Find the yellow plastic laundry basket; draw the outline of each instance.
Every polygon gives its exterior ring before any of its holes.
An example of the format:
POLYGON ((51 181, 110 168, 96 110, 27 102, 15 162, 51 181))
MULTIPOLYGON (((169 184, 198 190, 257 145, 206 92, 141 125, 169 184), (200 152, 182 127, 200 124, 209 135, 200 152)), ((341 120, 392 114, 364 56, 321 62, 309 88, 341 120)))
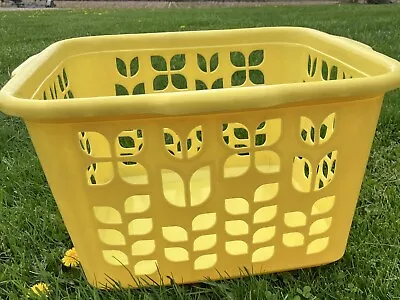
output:
POLYGON ((54 44, 18 67, 0 93, 0 111, 24 118, 45 173, 88 280, 96 286, 105 287, 111 277, 125 286, 169 282, 170 276, 178 283, 242 276, 245 272, 255 273, 273 272, 326 264, 339 259, 344 252, 384 94, 400 85, 400 64, 365 45, 351 40, 303 28, 267 28, 89 37, 66 40, 54 44))

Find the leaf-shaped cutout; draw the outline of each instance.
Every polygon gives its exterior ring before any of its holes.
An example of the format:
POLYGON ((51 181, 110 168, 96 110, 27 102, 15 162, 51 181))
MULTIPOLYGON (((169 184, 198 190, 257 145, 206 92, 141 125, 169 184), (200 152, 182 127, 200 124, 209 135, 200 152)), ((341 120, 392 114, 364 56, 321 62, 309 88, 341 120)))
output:
POLYGON ((142 260, 144 261, 139 261, 139 262, 135 264, 134 271, 134 275, 140 276, 145 275, 149 275, 154 273, 157 272, 158 269, 157 264, 157 260, 142 260))
POLYGON ((145 167, 139 163, 130 161, 126 161, 128 162, 118 162, 117 165, 118 171, 121 178, 127 183, 136 185, 137 184, 148 184, 148 176, 147 171, 145 167))
POLYGON ((211 190, 211 175, 210 166, 205 166, 195 171, 192 176, 190 180, 190 187, 191 207, 200 205, 206 201, 209 197, 211 190))
POLYGON ((183 242, 188 240, 188 236, 187 232, 184 228, 177 226, 170 226, 166 227, 163 227, 162 230, 163 237, 168 241, 171 242, 183 242))
POLYGON ((315 144, 316 137, 315 134, 315 126, 314 124, 309 118, 302 116, 300 120, 300 136, 301 138, 306 144, 311 146, 315 144))
POLYGON ((197 54, 197 62, 200 70, 204 72, 207 72, 207 63, 205 58, 201 54, 197 54))
POLYGON ((153 81, 153 90, 158 91, 165 90, 168 86, 168 76, 166 75, 159 75, 155 77, 153 81))
POLYGON ((171 76, 171 80, 174 87, 178 89, 187 89, 187 82, 186 77, 180 74, 172 74, 171 76))
POLYGON ((65 89, 64 84, 62 80, 60 75, 58 75, 58 79, 60 90, 63 92, 65 89))
POLYGON ((102 252, 104 260, 111 265, 115 266, 128 265, 129 263, 129 261, 127 255, 121 251, 115 250, 103 250, 102 252))
POLYGON ((104 206, 95 206, 93 208, 96 219, 100 222, 104 224, 122 224, 122 218, 120 214, 115 208, 104 206))
POLYGON ((295 247, 302 246, 304 243, 304 236, 302 233, 298 232, 289 232, 291 233, 287 233, 283 234, 282 240, 284 245, 288 247, 295 247))
POLYGON ((240 52, 230 52, 230 59, 233 66, 238 67, 244 67, 245 65, 245 56, 240 52))
POLYGON ((216 54, 213 54, 210 60, 210 71, 212 72, 216 70, 219 64, 218 53, 214 53, 216 54))
POLYGON ((183 158, 182 147, 182 143, 180 138, 172 129, 168 128, 164 128, 164 138, 165 148, 169 154, 175 157, 176 158, 183 158))
POLYGON ((330 69, 330 73, 329 80, 337 80, 338 78, 338 70, 337 66, 332 66, 331 71, 330 69))
POLYGON ((233 255, 240 255, 247 254, 248 252, 248 245, 244 241, 238 240, 234 240, 236 241, 227 241, 225 244, 225 249, 228 254, 233 255))
POLYGON ((234 86, 240 86, 244 84, 246 80, 246 72, 245 70, 241 70, 233 73, 231 79, 231 85, 234 86))
POLYGON ((127 77, 127 68, 125 63, 124 60, 120 59, 121 58, 116 58, 116 66, 119 73, 121 75, 124 77, 127 77))
POLYGON ((305 252, 309 255, 310 254, 315 254, 321 252, 327 248, 329 244, 329 237, 325 237, 323 238, 317 239, 311 242, 307 247, 307 252, 305 252))
POLYGON ((186 207, 185 194, 185 189, 183 180, 181 176, 177 173, 171 170, 163 169, 161 171, 163 192, 164 196, 169 203, 174 206, 179 207, 186 207))
POLYGON ((189 254, 187 250, 181 247, 173 247, 169 248, 165 248, 164 251, 166 259, 172 262, 177 262, 188 261, 189 259, 189 254))
POLYGON ((337 159, 337 151, 331 151, 333 152, 329 153, 322 158, 319 163, 317 169, 317 174, 315 182, 315 186, 314 191, 324 188, 330 184, 334 178, 335 174, 337 159))
POLYGON ((286 226, 291 227, 298 227, 305 226, 307 222, 307 218, 305 214, 302 212, 298 211, 294 211, 294 212, 285 213, 284 216, 284 222, 286 226))
POLYGON ((253 238, 253 242, 254 244, 258 243, 262 243, 266 242, 270 240, 275 236, 276 228, 275 226, 272 226, 268 227, 264 227, 259 229, 254 233, 253 238))
POLYGON ((154 70, 159 71, 167 71, 167 64, 165 58, 161 56, 151 56, 151 63, 154 70))
POLYGON ((243 175, 249 170, 250 166, 250 157, 249 153, 243 153, 246 155, 240 155, 240 152, 239 154, 235 154, 228 157, 225 162, 224 165, 224 176, 225 178, 238 177, 243 175))
POLYGON ((225 230, 229 235, 234 236, 243 235, 248 234, 249 230, 248 224, 242 220, 233 220, 231 221, 226 221, 225 224, 225 230))
POLYGON ((196 90, 205 90, 207 89, 207 85, 202 81, 200 80, 196 80, 195 82, 196 86, 196 90))
POLYGON ((255 132, 256 136, 256 140, 255 143, 256 147, 266 146, 270 146, 276 143, 279 139, 281 135, 282 122, 281 119, 275 118, 277 119, 272 119, 261 122, 258 126, 255 132))
POLYGON ((265 151, 256 151, 255 154, 255 165, 258 171, 266 174, 279 172, 280 170, 280 158, 276 152, 268 150, 263 150, 265 151))
POLYGON ((230 199, 225 199, 225 209, 228 213, 232 215, 236 215, 247 214, 249 211, 249 204, 245 199, 241 198, 228 198, 230 199))
POLYGON ((254 84, 263 84, 265 83, 264 79, 264 75, 262 71, 260 70, 251 70, 249 71, 249 75, 250 81, 254 84))
POLYGON ((218 79, 213 82, 213 83, 211 88, 214 89, 219 89, 223 88, 223 79, 221 78, 218 79))
POLYGON ((68 87, 69 83, 69 82, 66 70, 65 69, 64 67, 62 74, 63 74, 64 84, 65 82, 65 87, 68 87))
POLYGON ((56 83, 54 83, 53 87, 54 85, 54 89, 55 99, 58 99, 58 89, 56 85, 56 83))
POLYGON ((154 252, 156 247, 155 242, 154 240, 140 240, 133 243, 131 248, 131 252, 133 256, 141 256, 148 255, 154 252))
POLYGON ((253 218, 253 223, 255 224, 268 222, 272 220, 276 216, 277 212, 277 206, 275 205, 272 206, 262 207, 255 212, 253 218))
POLYGON ((195 231, 207 230, 212 228, 216 223, 217 218, 216 213, 204 213, 206 214, 201 214, 195 217, 192 222, 192 230, 195 231))
POLYGON ((117 245, 122 246, 120 245, 125 245, 125 238, 122 233, 114 229, 98 229, 98 232, 100 240, 105 244, 110 245, 117 245))
POLYGON ((252 263, 256 263, 263 262, 268 260, 273 257, 274 251, 274 246, 269 246, 267 247, 263 247, 258 249, 253 252, 252 257, 252 263))
POLYGON ((145 94, 145 87, 144 83, 140 83, 136 85, 133 90, 133 95, 145 94))
POLYGON ((328 80, 329 78, 329 67, 326 61, 324 59, 322 62, 321 73, 322 77, 324 80, 328 80))
POLYGON ((193 244, 193 250, 196 251, 202 251, 210 249, 216 245, 217 239, 216 234, 211 234, 207 235, 204 235, 197 238, 195 240, 193 244))
POLYGON ((151 218, 141 218, 139 219, 135 219, 131 221, 128 225, 128 234, 131 235, 145 235, 151 232, 153 228, 153 222, 151 218))
POLYGON ((130 65, 130 76, 132 77, 138 73, 139 69, 139 61, 138 57, 135 57, 131 60, 130 65))
POLYGON ((309 54, 308 59, 308 74, 311 78, 312 77, 315 75, 317 66, 317 58, 312 59, 312 58, 309 54))
POLYGON ((251 52, 249 56, 249 65, 252 66, 257 66, 261 64, 263 62, 264 58, 264 51, 262 50, 255 50, 251 52))
POLYGON ((331 226, 332 221, 332 217, 328 217, 330 218, 321 219, 317 220, 311 224, 309 231, 309 235, 315 235, 323 233, 327 231, 331 226))
POLYGON ((148 195, 136 195, 129 197, 125 202, 124 206, 126 214, 127 213, 141 213, 147 211, 150 207, 150 196, 148 195))
POLYGON ((184 54, 175 54, 171 59, 171 66, 170 64, 171 70, 180 70, 184 68, 186 62, 184 54))
POLYGON ((203 270, 212 268, 217 262, 217 254, 209 254, 201 256, 195 260, 194 265, 194 269, 197 270, 203 270))
POLYGON ((332 136, 334 132, 335 128, 336 114, 334 113, 332 113, 326 117, 322 123, 321 127, 320 128, 320 144, 322 144, 328 141, 332 136))
POLYGON ((323 214, 328 212, 333 208, 335 201, 335 196, 329 196, 317 200, 313 205, 312 208, 311 215, 318 215, 323 214))
POLYGON ((115 94, 116 96, 120 96, 129 95, 129 93, 127 89, 122 85, 118 84, 115 84, 115 94))
POLYGON ((242 148, 248 148, 250 145, 249 135, 249 131, 246 126, 240 123, 229 123, 227 124, 223 124, 222 128, 223 132, 223 137, 225 142, 229 147, 233 149, 242 148), (228 139, 225 138, 227 137, 228 139))
POLYGON ((187 142, 186 142, 188 154, 188 158, 192 158, 198 154, 201 151, 202 147, 202 134, 203 134, 202 130, 202 126, 198 126, 194 128, 193 128, 189 134, 188 137, 187 142))
POLYGON ((278 193, 279 189, 279 183, 268 183, 270 184, 265 184, 258 187, 255 192, 254 195, 254 202, 260 202, 269 201, 276 197, 278 193))
POLYGON ((310 192, 311 188, 312 173, 311 163, 306 159, 302 157, 295 157, 293 162, 292 181, 293 187, 297 190, 301 192, 310 192))

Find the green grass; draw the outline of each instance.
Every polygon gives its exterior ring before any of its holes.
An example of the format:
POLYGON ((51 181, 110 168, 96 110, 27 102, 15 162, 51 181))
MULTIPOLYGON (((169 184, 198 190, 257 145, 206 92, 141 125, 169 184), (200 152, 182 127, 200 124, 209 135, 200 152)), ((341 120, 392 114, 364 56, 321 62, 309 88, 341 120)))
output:
MULTIPOLYGON (((28 287, 39 281, 47 282, 51 287, 50 299, 304 299, 400 299, 400 217, 400 92, 390 92, 385 100, 353 224, 346 253, 340 261, 323 267, 269 275, 183 286, 158 287, 136 290, 98 291, 87 284, 81 271, 61 268, 60 259, 71 243, 44 176, 24 125, 21 120, 0 115, 0 299, 22 299, 28 287)), ((344 5, 338 6, 239 8, 188 10, 96 10, 32 11, 0 12, 0 88, 9 78, 10 72, 28 57, 56 41, 71 37, 92 35, 182 30, 180 25, 185 25, 185 30, 291 25, 311 27, 331 33, 346 36, 367 43, 377 50, 400 60, 400 5, 381 6, 344 5)))

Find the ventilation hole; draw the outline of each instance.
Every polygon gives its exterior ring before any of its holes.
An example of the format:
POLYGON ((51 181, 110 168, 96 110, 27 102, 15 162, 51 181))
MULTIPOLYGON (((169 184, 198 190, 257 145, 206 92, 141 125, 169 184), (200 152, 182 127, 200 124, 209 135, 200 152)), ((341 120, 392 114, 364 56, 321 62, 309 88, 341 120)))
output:
POLYGON ((88 154, 91 154, 91 146, 89 140, 86 140, 86 149, 88 154))
POLYGON ((325 118, 320 128, 320 142, 321 144, 329 140, 333 134, 334 133, 335 119, 335 113, 333 113, 329 115, 329 116, 325 118))
POLYGON ((72 92, 70 91, 67 92, 69 98, 71 99, 75 97, 74 96, 72 92))
POLYGON ((219 89, 223 88, 223 80, 224 79, 220 78, 216 80, 215 80, 212 85, 212 89, 219 89))
POLYGON ((333 208, 335 200, 335 196, 330 196, 319 199, 315 202, 312 207, 311 215, 318 215, 323 214, 328 212, 333 208))
POLYGON ((118 58, 116 58, 116 66, 119 73, 121 75, 125 77, 127 77, 127 68, 125 63, 122 59, 118 58))
POLYGON ((194 265, 194 269, 197 270, 203 270, 212 268, 217 262, 217 254, 207 254, 209 255, 205 255, 201 256, 195 260, 194 265))
POLYGON ((322 64, 322 68, 321 71, 322 77, 324 80, 328 80, 329 68, 326 61, 323 60, 322 64))
POLYGON ((249 72, 249 76, 250 80, 253 84, 264 84, 264 74, 259 70, 250 70, 249 72))
POLYGON ((58 80, 61 92, 62 90, 62 93, 65 89, 65 88, 60 75, 58 75, 58 80))
POLYGON ((206 90, 207 88, 206 84, 204 82, 200 80, 196 80, 195 82, 196 86, 196 90, 206 90))
POLYGON ((202 204, 209 198, 211 191, 211 172, 209 166, 205 166, 195 171, 190 180, 190 188, 191 206, 197 206, 202 204))
POLYGON ((268 241, 272 239, 275 235, 276 229, 275 225, 270 227, 264 227, 257 230, 253 235, 253 242, 254 244, 267 242, 268 241))
POLYGON ((304 243, 304 235, 298 232, 290 232, 292 233, 287 233, 283 234, 283 244, 288 247, 295 247, 302 246, 304 243))
POLYGON ((255 165, 258 171, 262 173, 266 173, 266 174, 279 172, 280 170, 280 158, 275 152, 267 150, 263 151, 256 151, 255 154, 255 165))
POLYGON ((183 180, 179 174, 171 170, 163 169, 161 172, 162 178, 162 182, 163 192, 164 196, 169 203, 174 206, 179 207, 186 207, 185 194, 185 189, 183 180))
POLYGON ((95 216, 98 221, 104 224, 122 224, 122 218, 120 213, 114 208, 106 206, 95 206, 94 208, 93 206, 94 214, 95 216))
POLYGON ((337 66, 332 66, 329 79, 332 80, 337 80, 338 78, 338 70, 337 66))
POLYGON ((249 230, 248 225, 247 223, 241 220, 235 220, 231 221, 226 221, 225 224, 225 232, 232 236, 244 235, 248 234, 249 230))
POLYGON ((92 165, 94 171, 96 171, 97 167, 97 165, 98 164, 94 163, 92 165))
POLYGON ((144 212, 148 210, 150 206, 150 196, 148 195, 135 195, 130 197, 125 201, 125 205, 124 205, 126 214, 127 213, 140 213, 144 212))
POLYGON ((262 50, 256 50, 252 52, 251 53, 249 56, 249 65, 252 66, 257 66, 259 65, 263 62, 264 58, 264 51, 262 50))
POLYGON ((304 166, 304 174, 306 178, 309 178, 310 173, 310 169, 308 163, 305 163, 304 166))
POLYGON ((207 72, 207 64, 206 60, 202 55, 198 54, 197 55, 197 62, 200 69, 201 70, 204 72, 207 72))
POLYGON ((111 162, 98 162, 96 166, 96 170, 94 170, 87 168, 86 172, 86 176, 89 185, 104 185, 109 183, 112 181, 114 174, 113 167, 111 162))
MULTIPOLYGON (((119 133, 118 138, 116 142, 116 151, 119 156, 132 156, 136 155, 143 149, 143 145, 144 141, 142 136, 139 136, 139 129, 133 129, 131 130, 126 130, 119 133)), ((126 163, 130 164, 129 162, 126 163)))
POLYGON ((216 53, 211 57, 210 62, 210 71, 212 72, 216 70, 218 66, 219 62, 218 57, 218 53, 216 53))
POLYGON ((224 165, 224 176, 225 178, 238 177, 243 175, 249 170, 250 166, 250 156, 248 155, 239 155, 242 154, 247 154, 245 153, 238 153, 240 154, 235 154, 228 157, 225 162, 224 165))
POLYGON ((188 261, 189 259, 189 254, 187 250, 183 248, 179 247, 174 247, 170 248, 165 248, 164 251, 165 256, 167 259, 168 260, 172 262, 177 262, 188 261))
POLYGON ((247 214, 249 211, 249 204, 245 199, 241 198, 228 198, 230 199, 225 199, 225 209, 228 213, 232 215, 236 215, 247 214))
POLYGON ((158 75, 160 76, 156 76, 153 82, 153 90, 163 90, 167 88, 168 84, 168 76, 166 75, 158 75))
POLYGON ((323 165, 322 170, 324 177, 327 178, 328 176, 328 165, 326 161, 323 161, 323 165))
POLYGON ((326 124, 322 124, 321 126, 320 133, 320 137, 322 140, 325 139, 327 132, 327 128, 326 124))
POLYGON ((242 70, 240 71, 238 71, 234 72, 231 78, 231 85, 234 86, 240 86, 244 84, 246 80, 246 71, 242 70))
POLYGON ((216 234, 211 234, 209 235, 204 235, 199 237, 194 240, 193 246, 193 250, 196 251, 201 251, 208 250, 214 247, 215 246, 217 241, 216 234))
POLYGON ((257 130, 261 130, 265 128, 266 128, 266 121, 262 121, 257 127, 257 130))
POLYGON ((202 148, 202 127, 200 126, 196 126, 198 127, 193 128, 189 134, 188 137, 187 142, 188 158, 191 158, 195 156, 199 153, 202 148))
POLYGON ((311 186, 311 180, 312 174, 309 161, 307 159, 300 157, 295 157, 293 163, 292 183, 294 188, 299 191, 302 192, 310 192, 311 186))
POLYGON ((43 93, 43 100, 47 100, 47 96, 45 90, 43 93))
POLYGON ((120 96, 129 95, 129 93, 127 89, 123 86, 118 84, 115 84, 115 94, 116 96, 120 96))
POLYGON ((234 128, 234 134, 236 138, 241 139, 248 139, 249 137, 248 130, 245 128, 234 128))
POLYGON ((171 60, 171 70, 180 70, 184 68, 186 62, 185 59, 185 55, 183 54, 176 54, 178 55, 174 55, 171 60))
POLYGON ((118 162, 117 164, 120 177, 126 182, 130 184, 147 184, 148 182, 148 178, 147 171, 144 166, 139 163, 130 161, 126 161, 124 162, 118 162))
POLYGON ((64 67, 62 74, 63 72, 63 77, 65 85, 66 88, 69 84, 68 77, 65 69, 64 67))
POLYGON ((133 243, 131 248, 131 252, 133 256, 141 256, 148 255, 152 254, 155 250, 156 245, 154 240, 140 240, 133 243))
POLYGON ((333 173, 335 173, 336 165, 336 161, 335 159, 332 163, 331 169, 331 173, 335 174, 333 173))
POLYGON ((327 237, 323 238, 317 239, 311 242, 307 247, 307 255, 311 254, 315 254, 323 251, 328 247, 329 243, 329 237, 327 237))
POLYGON ((248 246, 244 241, 236 240, 234 241, 229 241, 225 243, 225 249, 228 254, 233 255, 240 255, 247 254, 248 252, 248 246))
POLYGON ((178 89, 186 89, 187 87, 187 83, 186 79, 183 75, 179 74, 172 74, 171 76, 171 80, 174 87, 178 89))
POLYGON ((257 147, 264 146, 266 142, 266 134, 257 134, 255 137, 255 144, 257 147))
POLYGON ((163 227, 162 230, 163 237, 168 241, 171 242, 183 242, 188 240, 188 235, 186 230, 181 227, 177 226, 171 226, 167 227, 163 227))
POLYGON ((331 226, 332 221, 332 217, 328 217, 330 218, 320 219, 312 223, 309 230, 309 235, 315 235, 325 233, 331 226))
POLYGON ((118 266, 125 265, 125 266, 129 264, 129 261, 127 255, 120 251, 116 250, 103 250, 102 252, 104 260, 109 264, 114 266, 118 266))
POLYGON ((167 64, 165 58, 161 56, 151 56, 151 63, 154 70, 159 71, 167 71, 167 64))
POLYGON ((307 218, 305 214, 301 212, 297 211, 295 212, 285 213, 284 218, 285 225, 289 227, 298 227, 305 226, 307 221, 307 218))
POLYGON ((311 76, 311 70, 312 64, 311 57, 312 56, 308 55, 308 75, 311 76))
POLYGON ((310 138, 312 143, 314 144, 315 140, 315 128, 313 127, 311 127, 310 134, 310 138))
POLYGON ((137 74, 139 70, 139 61, 138 57, 135 57, 131 60, 130 65, 130 76, 133 76, 137 74))
POLYGON ((125 239, 122 233, 116 230, 112 229, 98 229, 98 234, 100 239, 104 244, 118 246, 125 245, 125 239))
POLYGON ((53 90, 50 86, 50 90, 49 88, 50 91, 51 97, 53 99, 55 99, 54 92, 53 94, 53 90))
POLYGON ((245 56, 240 52, 230 52, 230 59, 232 64, 237 67, 244 67, 245 65, 245 56))
POLYGON ((255 224, 268 222, 270 221, 276 216, 277 212, 277 206, 275 205, 273 206, 271 206, 263 207, 259 209, 254 213, 253 222, 255 224))
POLYGON ((134 87, 133 92, 132 94, 135 95, 145 94, 145 87, 144 83, 140 83, 134 87))
POLYGON ((153 228, 153 223, 151 218, 142 218, 140 219, 136 219, 131 221, 128 225, 128 234, 131 235, 145 235, 151 232, 153 228))
POLYGON ((276 197, 278 193, 279 188, 279 184, 277 183, 268 183, 270 184, 265 184, 258 187, 255 192, 254 197, 254 202, 262 202, 269 201, 276 197))
POLYGON ((211 229, 216 223, 217 217, 216 218, 216 213, 204 213, 206 214, 201 214, 195 217, 192 222, 192 230, 195 231, 199 231, 211 229))
POLYGON ((144 260, 135 264, 134 271, 135 275, 139 276, 144 275, 150 275, 158 271, 157 262, 157 260, 144 260))
POLYGON ((226 144, 229 145, 229 136, 224 136, 223 139, 226 144))
POLYGON ((274 246, 270 246, 266 247, 263 247, 258 249, 253 252, 252 257, 252 263, 257 263, 264 262, 268 260, 273 257, 274 251, 274 246))
POLYGON ((129 136, 119 136, 118 138, 120 146, 124 148, 135 148, 135 143, 133 138, 129 136))
POLYGON ((302 138, 304 142, 305 141, 307 140, 307 131, 303 129, 302 128, 301 135, 302 138))

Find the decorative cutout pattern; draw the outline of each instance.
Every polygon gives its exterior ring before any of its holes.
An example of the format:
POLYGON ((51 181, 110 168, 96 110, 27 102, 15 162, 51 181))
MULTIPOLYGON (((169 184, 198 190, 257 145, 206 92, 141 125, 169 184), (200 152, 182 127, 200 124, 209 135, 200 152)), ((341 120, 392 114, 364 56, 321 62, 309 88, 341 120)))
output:
POLYGON ((307 74, 306 78, 307 78, 304 82, 312 81, 329 80, 334 80, 349 79, 353 78, 356 72, 352 70, 347 66, 339 62, 335 61, 331 61, 326 58, 322 58, 318 56, 308 55, 307 68, 307 74))

